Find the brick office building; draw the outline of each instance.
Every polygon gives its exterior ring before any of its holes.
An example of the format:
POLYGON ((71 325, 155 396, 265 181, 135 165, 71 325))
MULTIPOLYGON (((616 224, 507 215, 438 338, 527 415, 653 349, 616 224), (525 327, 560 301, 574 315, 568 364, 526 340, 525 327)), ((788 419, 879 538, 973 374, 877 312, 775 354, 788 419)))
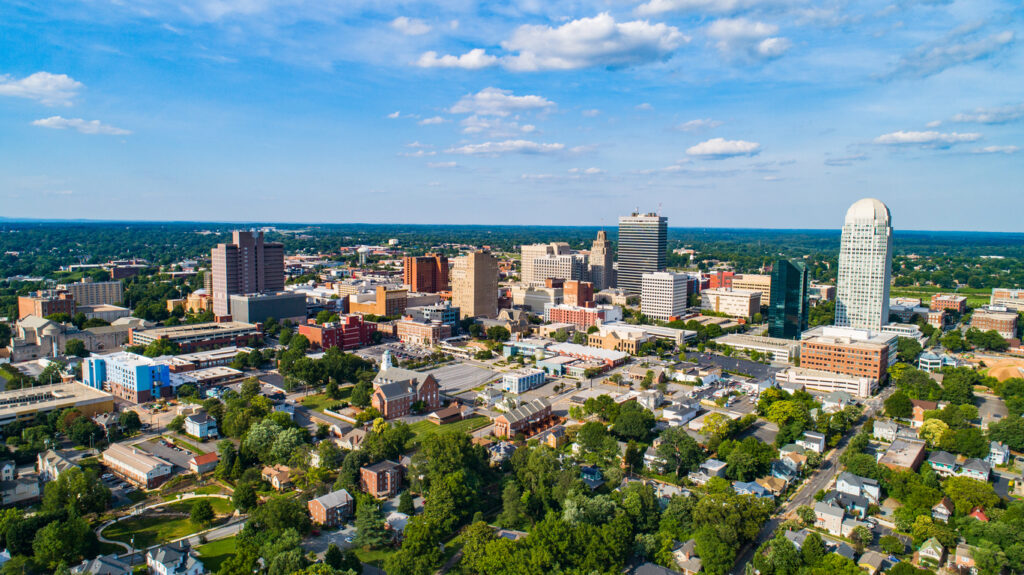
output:
POLYGON ((403 261, 404 283, 409 286, 410 291, 422 293, 437 293, 449 290, 449 264, 446 256, 435 254, 427 254, 426 256, 414 257, 405 257, 403 261))
POLYGON ((801 368, 858 376, 867 377, 880 382, 885 380, 890 363, 889 359, 891 337, 883 335, 862 339, 826 334, 819 336, 811 337, 802 341, 800 351, 800 364, 801 368))
POLYGON ((971 320, 971 327, 983 331, 988 331, 993 330, 997 332, 1005 339, 1012 339, 1016 338, 1017 326, 1019 316, 1017 312, 1001 307, 989 307, 975 310, 972 315, 971 320))
POLYGON ((402 467, 396 462, 386 460, 360 469, 361 488, 368 494, 376 498, 381 499, 392 497, 398 494, 400 488, 402 476, 402 467))
POLYGON ((427 411, 436 410, 441 405, 438 381, 431 375, 393 367, 385 367, 377 375, 374 380, 374 388, 371 398, 371 403, 382 415, 386 420, 411 414, 413 404, 423 402, 427 411))
POLYGON ((45 317, 53 314, 64 313, 72 317, 75 313, 76 303, 72 293, 62 290, 47 290, 35 292, 27 296, 18 296, 18 319, 22 319, 30 315, 45 317))
POLYGON ((305 324, 298 326, 298 333, 305 336, 309 341, 311 346, 326 350, 335 347, 345 351, 373 344, 373 335, 376 330, 376 324, 371 322, 364 322, 360 315, 344 315, 338 321, 319 325, 314 320, 310 320, 305 324))
POLYGON ((326 527, 334 527, 343 523, 346 518, 351 515, 354 507, 354 500, 346 489, 341 489, 308 501, 308 508, 314 523, 326 527))
POLYGON ((574 280, 566 280, 563 284, 563 303, 574 306, 584 306, 593 301, 594 297, 593 283, 574 280))
POLYGON ((552 417, 550 401, 545 398, 538 398, 507 413, 501 414, 493 418, 494 426, 494 436, 499 437, 513 437, 521 432, 528 437, 535 432, 543 430, 545 425, 549 423, 552 417))
POLYGON ((967 297, 955 294, 934 294, 931 298, 929 306, 931 310, 944 310, 953 311, 962 314, 966 312, 967 306, 967 297))

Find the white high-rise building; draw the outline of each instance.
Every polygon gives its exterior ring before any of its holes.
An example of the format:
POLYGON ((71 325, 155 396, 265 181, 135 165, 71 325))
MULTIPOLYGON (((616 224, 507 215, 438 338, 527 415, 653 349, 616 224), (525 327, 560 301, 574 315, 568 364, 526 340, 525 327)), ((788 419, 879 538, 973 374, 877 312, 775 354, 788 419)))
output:
POLYGON ((685 312, 688 301, 688 286, 690 275, 682 273, 660 272, 642 273, 641 312, 648 317, 665 321, 672 317, 680 316, 685 312))
POLYGON ((891 214, 886 205, 877 199, 867 198, 856 202, 848 209, 842 231, 838 270, 835 325, 877 331, 889 322, 889 303, 892 250, 892 237, 891 214))

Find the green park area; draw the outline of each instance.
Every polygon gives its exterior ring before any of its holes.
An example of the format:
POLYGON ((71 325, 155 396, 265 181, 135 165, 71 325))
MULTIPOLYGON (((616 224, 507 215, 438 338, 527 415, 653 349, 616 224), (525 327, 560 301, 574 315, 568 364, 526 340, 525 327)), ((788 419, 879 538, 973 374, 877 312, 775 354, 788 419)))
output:
MULTIPOLYGON (((139 549, 174 540, 204 529, 190 520, 189 515, 194 503, 203 500, 208 500, 218 516, 228 515, 234 510, 230 500, 218 498, 195 498, 168 504, 155 509, 148 510, 137 516, 117 522, 104 529, 103 536, 109 539, 131 544, 134 535, 134 547, 139 549)), ((223 519, 212 522, 216 525, 223 519)))
POLYGON ((219 571, 221 564, 231 557, 236 551, 236 536, 230 537, 210 542, 202 545, 197 548, 207 572, 213 573, 219 571))
POLYGON ((410 428, 414 434, 407 446, 410 447, 421 442, 426 438, 432 435, 443 432, 454 431, 469 433, 486 426, 490 423, 489 418, 480 415, 470 417, 461 421, 443 425, 437 425, 427 420, 423 420, 410 425, 410 428))

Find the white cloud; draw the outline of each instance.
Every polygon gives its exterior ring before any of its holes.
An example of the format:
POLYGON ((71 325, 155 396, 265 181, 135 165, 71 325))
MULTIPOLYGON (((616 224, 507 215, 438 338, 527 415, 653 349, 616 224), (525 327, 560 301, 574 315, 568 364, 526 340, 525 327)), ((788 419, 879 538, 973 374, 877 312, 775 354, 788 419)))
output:
POLYGON ((392 119, 397 119, 401 117, 401 115, 400 111, 396 111, 387 115, 387 118, 392 119))
POLYGON ((499 117, 484 117, 474 114, 462 120, 460 124, 463 128, 463 133, 472 134, 478 134, 485 133, 492 138, 505 138, 517 136, 521 133, 531 133, 536 131, 536 127, 532 125, 519 125, 518 122, 504 120, 499 117))
POLYGON ((408 36, 416 36, 426 34, 432 30, 431 26, 422 20, 400 16, 390 22, 390 26, 401 33, 408 36))
POLYGON ((596 66, 623 67, 665 60, 680 46, 690 40, 676 28, 662 23, 653 24, 645 20, 618 22, 607 12, 591 18, 582 18, 568 22, 557 28, 541 25, 525 25, 518 28, 502 46, 506 51, 517 54, 503 58, 503 64, 509 69, 519 71, 555 70, 571 70, 596 66))
POLYGON ((69 118, 64 118, 60 116, 53 116, 48 118, 33 121, 32 124, 36 126, 54 129, 73 129, 84 134, 115 135, 130 135, 131 131, 104 124, 97 120, 88 121, 83 119, 69 118))
POLYGON ((444 118, 440 116, 434 116, 427 118, 423 119, 418 122, 419 125, 435 125, 440 124, 445 122, 444 118))
POLYGON ((783 4, 789 3, 785 0, 651 0, 635 9, 640 15, 654 15, 677 11, 695 11, 711 13, 731 13, 754 8, 760 5, 783 4))
POLYGON ((937 120, 936 121, 932 121, 925 124, 925 127, 928 128, 933 129, 938 127, 941 126, 942 122, 937 120))
POLYGON ((707 27, 707 35, 716 40, 716 47, 724 55, 732 57, 743 55, 758 59, 768 59, 780 57, 790 48, 791 42, 786 38, 774 36, 778 31, 778 27, 772 24, 740 18, 733 19, 720 19, 713 22, 707 27))
POLYGON ((652 105, 648 102, 644 102, 635 106, 635 109, 641 111, 650 111, 654 109, 652 105))
POLYGON ((9 75, 0 75, 0 96, 8 96, 32 99, 49 106, 60 105, 69 106, 79 91, 84 85, 64 74, 53 74, 46 72, 37 72, 29 76, 18 80, 9 75))
POLYGON ((475 70, 484 68, 495 65, 498 61, 497 57, 486 54, 485 50, 477 48, 470 51, 460 56, 448 55, 440 56, 434 51, 424 52, 416 63, 417 66, 424 68, 459 68, 471 70, 475 70))
POLYGON ((1007 146, 990 146, 974 150, 974 153, 983 154, 1012 154, 1016 153, 1021 149, 1017 146, 1009 145, 1007 146))
POLYGON ((873 143, 884 145, 916 145, 926 147, 947 147, 955 144, 975 141, 981 138, 981 133, 959 133, 955 132, 943 133, 936 131, 897 131, 876 137, 873 143))
POLYGON ((712 159, 719 159, 740 156, 752 156, 760 153, 761 145, 758 143, 740 140, 726 140, 722 138, 714 138, 695 145, 686 150, 687 155, 702 157, 712 159))
POLYGON ((709 118, 705 118, 703 119, 697 119, 688 121, 681 124, 677 127, 678 130, 686 132, 691 132, 718 127, 723 123, 709 118))
POLYGON ((543 97, 534 95, 515 96, 512 91, 489 87, 475 94, 467 94, 452 106, 449 112, 457 114, 470 114, 482 116, 500 116, 504 117, 514 113, 542 110, 554 107, 555 103, 543 97))
POLYGON ((589 110, 584 110, 580 113, 585 117, 592 118, 597 116, 600 114, 600 110, 596 109, 587 109, 589 110))
POLYGON ((826 159, 824 163, 829 166, 849 166, 856 162, 864 161, 869 158, 866 154, 860 153, 862 154, 855 154, 847 156, 833 157, 826 159))
POLYGON ((398 155, 406 157, 425 157, 432 156, 436 155, 436 152, 431 150, 417 149, 413 152, 402 152, 398 155))
POLYGON ((593 167, 583 169, 579 168, 572 168, 567 171, 571 174, 588 175, 599 175, 605 173, 605 171, 601 169, 594 167, 593 167))
POLYGON ((453 168, 457 167, 457 163, 454 161, 448 161, 444 162, 428 162, 427 165, 430 168, 438 169, 445 168, 453 168))
POLYGON ((1024 103, 1015 105, 998 107, 978 108, 970 113, 962 113, 954 115, 951 120, 955 122, 968 123, 993 124, 999 124, 1011 122, 1024 117, 1024 103))
POLYGON ((903 57, 889 76, 909 75, 919 77, 925 77, 939 73, 951 67, 984 59, 993 55, 1013 42, 1015 38, 1014 32, 1008 30, 979 38, 973 36, 974 29, 967 31, 956 31, 937 41, 922 45, 913 52, 903 57))
POLYGON ((494 156, 507 153, 538 154, 558 152, 564 150, 564 144, 558 143, 541 143, 525 140, 510 140, 500 141, 490 141, 477 144, 470 144, 449 149, 447 153, 470 155, 490 155, 494 156))

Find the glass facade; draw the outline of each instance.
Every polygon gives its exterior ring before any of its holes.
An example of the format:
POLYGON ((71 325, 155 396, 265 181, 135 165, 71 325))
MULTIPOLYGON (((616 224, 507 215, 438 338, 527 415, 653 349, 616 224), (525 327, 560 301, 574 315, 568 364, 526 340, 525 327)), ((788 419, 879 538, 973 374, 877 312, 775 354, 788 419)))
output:
POLYGON ((631 294, 639 295, 642 291, 642 277, 644 273, 662 271, 666 270, 667 217, 651 214, 642 215, 634 213, 630 216, 619 218, 617 287, 631 294))
POLYGON ((773 268, 771 279, 771 293, 768 312, 769 334, 772 338, 799 339, 801 333, 808 328, 809 302, 809 277, 806 265, 802 262, 795 262, 783 259, 779 259, 773 268))

